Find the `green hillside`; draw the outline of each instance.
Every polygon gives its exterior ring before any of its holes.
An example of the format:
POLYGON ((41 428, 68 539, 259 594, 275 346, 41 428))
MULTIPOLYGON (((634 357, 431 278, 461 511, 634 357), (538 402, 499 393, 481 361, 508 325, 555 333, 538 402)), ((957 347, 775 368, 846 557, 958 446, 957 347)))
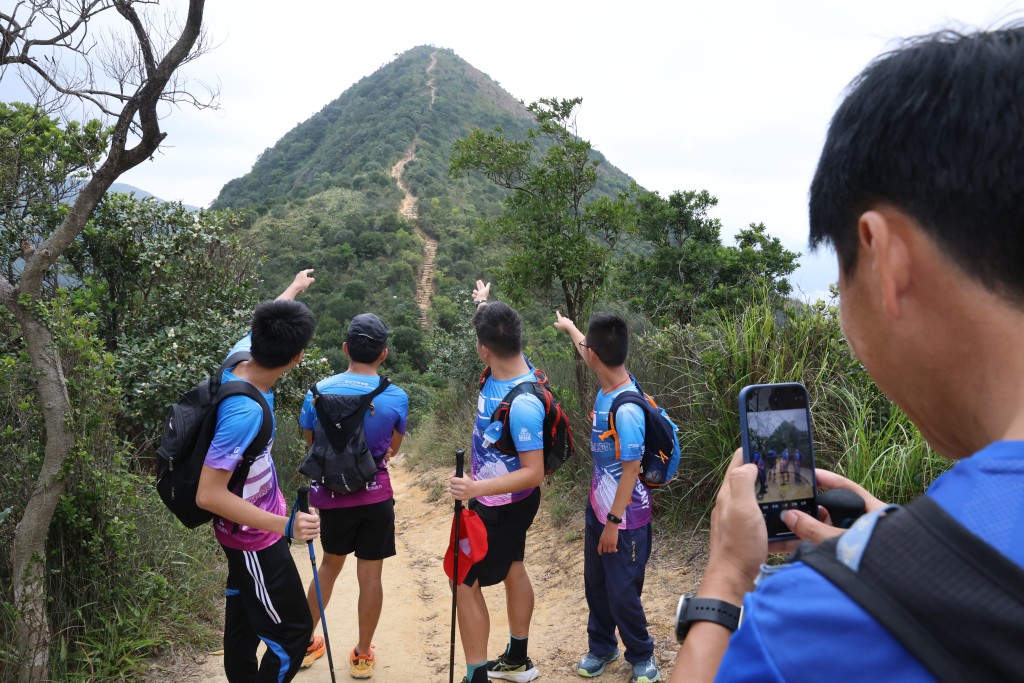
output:
MULTIPOLYGON (((310 119, 300 124, 259 156, 250 173, 226 184, 211 208, 251 208, 263 212, 284 199, 302 199, 333 186, 361 190, 374 185, 393 185, 389 170, 402 156, 417 137, 416 160, 407 167, 409 187, 418 198, 449 198, 460 203, 468 201, 493 210, 502 195, 481 179, 453 182, 447 172, 453 142, 478 128, 490 130, 500 126, 512 137, 522 137, 534 119, 524 106, 490 78, 447 49, 422 46, 409 50, 373 74, 360 80, 310 119), (431 103, 431 80, 435 97, 431 103), (429 74, 432 59, 437 61, 429 74)), ((611 194, 628 189, 630 178, 610 164, 599 154, 594 155, 601 163, 603 183, 599 190, 611 194)))
MULTIPOLYGON (((449 168, 454 142, 478 129, 503 131, 511 138, 522 139, 537 121, 527 107, 450 50, 423 46, 410 50, 355 85, 260 155, 249 174, 225 184, 213 208, 242 210, 249 218, 250 241, 267 258, 262 271, 265 295, 279 291, 299 268, 314 267, 321 283, 306 298, 319 320, 317 340, 336 369, 345 367, 339 344, 347 320, 363 310, 373 310, 383 317, 393 329, 389 372, 408 382, 441 382, 430 371, 432 337, 452 331, 466 317, 459 305, 477 277, 491 274, 509 255, 499 240, 482 241, 477 233, 479 219, 498 215, 507 192, 476 173, 452 179, 449 168), (425 313, 415 301, 417 287, 429 289, 429 308, 425 313), (426 267, 432 278, 422 278, 426 241, 438 243, 426 267), (407 190, 416 202, 400 214, 407 190)), ((600 179, 592 194, 611 197, 629 190, 632 180, 594 152, 600 179)), ((538 141, 538 154, 547 147, 538 141)))

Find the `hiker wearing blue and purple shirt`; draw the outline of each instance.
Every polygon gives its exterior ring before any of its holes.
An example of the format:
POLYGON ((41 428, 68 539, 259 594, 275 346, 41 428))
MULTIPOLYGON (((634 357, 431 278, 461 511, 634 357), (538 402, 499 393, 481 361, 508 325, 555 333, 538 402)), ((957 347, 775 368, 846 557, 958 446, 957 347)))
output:
POLYGON ((615 398, 623 392, 640 392, 625 366, 628 353, 629 333, 625 320, 614 314, 596 314, 589 320, 586 335, 579 331, 573 321, 556 311, 555 327, 569 335, 576 349, 599 380, 600 388, 595 399, 591 444, 594 465, 590 496, 587 504, 584 567, 585 592, 589 610, 588 633, 589 653, 578 662, 577 672, 584 677, 598 676, 620 655, 616 630, 625 647, 625 657, 632 667, 632 683, 652 683, 660 678, 641 598, 652 539, 652 514, 649 488, 638 478, 645 439, 645 419, 643 410, 635 404, 625 404, 618 408, 614 420, 618 441, 609 438, 609 411, 615 398))
MULTIPOLYGON (((271 454, 273 433, 263 453, 254 461, 240 490, 229 490, 229 482, 244 453, 260 431, 264 410, 253 400, 244 396, 231 396, 220 404, 213 438, 207 452, 196 495, 197 504, 215 515, 213 522, 216 537, 224 550, 228 564, 224 635, 224 668, 229 682, 290 681, 299 669, 313 626, 299 575, 288 547, 288 537, 308 542, 319 536, 319 517, 296 511, 290 520, 271 454), (257 645, 262 641, 267 649, 261 660, 257 661, 257 645)), ((305 305, 293 300, 314 282, 311 269, 302 271, 276 300, 260 303, 253 315, 251 333, 236 344, 227 355, 249 350, 252 358, 223 371, 222 382, 245 381, 258 388, 273 411, 273 384, 300 361, 315 329, 315 317, 305 305)))
MULTIPOLYGON (((734 453, 711 514, 710 547, 699 590, 689 601, 705 610, 686 610, 676 631, 684 635, 671 683, 841 681, 845 683, 1020 680, 1021 669, 1020 579, 1024 564, 1024 360, 1019 341, 1024 335, 1024 119, 1020 105, 1024 83, 1024 26, 1018 25, 963 34, 951 29, 905 41, 871 62, 852 82, 831 122, 810 190, 810 245, 834 247, 838 261, 840 320, 845 339, 875 384, 911 419, 930 448, 951 462, 918 499, 903 508, 892 508, 849 479, 819 468, 814 474, 818 488, 852 491, 865 500, 867 513, 849 530, 832 526, 823 507, 817 517, 789 508, 780 518, 798 537, 828 551, 807 550, 803 558, 830 556, 856 584, 829 578, 804 559, 768 568, 768 533, 752 490, 757 470, 734 453), (930 587, 943 582, 963 585, 956 591, 933 590, 917 596, 916 614, 944 615, 924 625, 901 603, 896 618, 874 600, 893 596, 874 589, 898 575, 930 587), (909 546, 894 549, 886 530, 897 524, 920 532, 909 546), (911 523, 924 509, 943 521, 941 533, 911 523), (963 562, 979 551, 987 557, 972 569, 963 562), (921 558, 936 558, 932 568, 921 558)), ((882 442, 875 456, 891 468, 909 467, 921 449, 882 442)), ((846 427, 854 434, 863 427, 855 421, 846 427)))
MULTIPOLYGON (((311 483, 310 504, 319 510, 322 526, 321 543, 324 552, 318 572, 324 606, 329 602, 335 582, 343 567, 347 554, 354 553, 357 563, 359 640, 349 655, 351 677, 362 679, 371 678, 376 661, 372 640, 382 610, 383 600, 382 574, 383 560, 396 554, 394 498, 387 463, 400 448, 406 430, 409 402, 406 392, 392 383, 372 401, 364 419, 366 443, 377 464, 375 479, 365 490, 341 494, 315 482, 311 483)), ((349 361, 347 370, 317 382, 317 389, 322 394, 365 395, 377 388, 381 380, 377 371, 388 355, 388 326, 378 317, 370 312, 352 318, 342 348, 349 361)), ((312 444, 317 423, 312 392, 308 390, 298 418, 308 445, 312 444)), ((302 667, 308 667, 325 652, 324 638, 316 635, 308 645, 302 667)), ((306 594, 315 629, 320 616, 316 585, 311 581, 306 594)))
POLYGON ((507 393, 520 383, 535 380, 533 369, 522 353, 522 323, 518 313, 502 302, 489 302, 490 283, 478 281, 472 297, 478 304, 472 320, 477 338, 477 354, 491 371, 479 391, 473 431, 470 475, 449 478, 449 489, 454 499, 467 501, 483 522, 487 532, 488 548, 486 556, 470 568, 463 583, 457 586, 457 618, 467 666, 464 683, 485 683, 490 678, 526 683, 540 675, 527 653, 530 624, 534 607, 534 591, 524 564, 527 532, 540 506, 540 484, 544 477, 543 444, 544 405, 530 392, 517 396, 510 407, 508 425, 514 434, 515 454, 506 454, 494 446, 501 434, 502 424, 490 419, 507 393), (489 634, 489 616, 481 587, 504 583, 510 638, 504 654, 487 661, 486 650, 489 634))

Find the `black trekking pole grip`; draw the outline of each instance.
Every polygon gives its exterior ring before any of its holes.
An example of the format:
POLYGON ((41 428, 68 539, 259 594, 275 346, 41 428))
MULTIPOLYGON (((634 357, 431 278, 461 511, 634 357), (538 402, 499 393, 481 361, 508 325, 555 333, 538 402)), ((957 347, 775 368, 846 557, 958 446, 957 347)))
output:
POLYGON ((456 463, 456 477, 461 478, 464 474, 465 449, 459 449, 455 451, 456 463))
POLYGON ((298 510, 304 513, 309 513, 309 487, 303 486, 297 490, 296 506, 298 510))

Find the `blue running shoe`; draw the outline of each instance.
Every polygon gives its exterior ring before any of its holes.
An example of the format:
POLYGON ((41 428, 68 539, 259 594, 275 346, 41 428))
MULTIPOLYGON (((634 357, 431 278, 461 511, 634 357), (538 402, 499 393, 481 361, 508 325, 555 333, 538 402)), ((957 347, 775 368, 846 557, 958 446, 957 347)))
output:
POLYGON ((643 660, 632 665, 633 672, 632 683, 653 683, 660 680, 660 674, 657 667, 656 659, 653 655, 647 660, 643 660))
POLYGON ((588 678, 600 676, 604 672, 607 665, 618 658, 620 654, 620 650, 616 647, 612 653, 603 657, 595 655, 592 651, 578 662, 578 675, 588 678))

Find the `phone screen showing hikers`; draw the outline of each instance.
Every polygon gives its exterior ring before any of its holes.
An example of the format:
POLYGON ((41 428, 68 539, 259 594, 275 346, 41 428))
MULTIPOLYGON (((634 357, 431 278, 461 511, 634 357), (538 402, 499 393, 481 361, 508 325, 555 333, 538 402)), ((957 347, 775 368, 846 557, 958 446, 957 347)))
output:
POLYGON ((816 509, 811 423, 806 389, 799 384, 748 385, 740 394, 740 421, 744 460, 757 466, 756 494, 768 528, 769 539, 782 539, 793 535, 781 520, 781 514, 790 508, 813 514, 816 509))

